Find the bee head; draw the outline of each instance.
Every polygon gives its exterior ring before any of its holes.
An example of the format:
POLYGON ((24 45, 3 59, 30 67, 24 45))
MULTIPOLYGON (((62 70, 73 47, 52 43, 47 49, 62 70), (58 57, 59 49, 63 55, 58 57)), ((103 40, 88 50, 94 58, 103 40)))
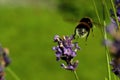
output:
POLYGON ((75 31, 76 35, 77 35, 82 38, 83 37, 85 37, 88 33, 90 29, 88 26, 90 25, 83 23, 79 24, 76 28, 76 33, 75 31))
POLYGON ((79 37, 83 38, 83 37, 87 36, 88 32, 85 28, 79 28, 81 29, 76 29, 76 33, 79 37))

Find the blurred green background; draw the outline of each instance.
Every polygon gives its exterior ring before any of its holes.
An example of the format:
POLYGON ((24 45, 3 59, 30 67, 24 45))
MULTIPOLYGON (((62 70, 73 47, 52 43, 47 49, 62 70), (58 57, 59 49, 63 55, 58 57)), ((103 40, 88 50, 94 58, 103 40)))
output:
MULTIPOLYGON (((60 62, 56 62, 55 59, 55 54, 53 50, 52 52, 52 47, 56 45, 53 41, 53 37, 57 34, 61 36, 64 35, 69 35, 73 34, 75 26, 79 23, 77 22, 71 22, 67 20, 76 20, 76 21, 83 17, 87 16, 92 18, 95 22, 98 22, 94 7, 92 1, 93 0, 19 0, 21 1, 15 0, 0 0, 0 43, 1 43, 3 47, 8 47, 10 50, 10 56, 12 60, 12 64, 8 67, 11 68, 17 75, 22 80, 71 80, 75 80, 75 78, 72 72, 68 71, 65 70, 60 67, 60 62)), ((99 28, 94 28, 94 30, 93 34, 91 33, 89 37, 87 42, 83 39, 77 39, 81 48, 75 60, 79 60, 79 67, 77 68, 77 72, 80 79, 81 80, 104 80, 105 77, 108 77, 107 71, 107 67, 105 51, 104 46, 103 48, 102 43, 103 38, 102 36, 99 28), (93 36, 94 33, 94 38, 93 36)), ((102 20, 102 8, 101 1, 95 0, 96 2, 100 17, 102 20)), ((6 70, 6 79, 9 80, 15 80, 13 76, 6 70)), ((106 0, 106 1, 109 7, 111 5, 110 4, 109 0, 106 0)), ((109 19, 108 16, 107 19, 109 19)))

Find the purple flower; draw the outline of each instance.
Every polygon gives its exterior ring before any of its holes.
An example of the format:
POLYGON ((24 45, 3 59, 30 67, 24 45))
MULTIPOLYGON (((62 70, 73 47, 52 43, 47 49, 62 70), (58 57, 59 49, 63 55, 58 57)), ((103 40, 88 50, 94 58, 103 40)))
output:
POLYGON ((114 40, 113 45, 118 49, 116 50, 120 50, 120 40, 114 40))
POLYGON ((0 80, 4 80, 4 70, 3 66, 0 66, 0 80))
MULTIPOLYGON (((117 16, 119 16, 120 18, 120 6, 118 7, 117 8, 117 16)), ((119 2, 119 4, 120 4, 120 3, 119 2)))
POLYGON ((72 42, 73 38, 74 40, 73 36, 67 37, 69 36, 64 36, 61 38, 57 35, 55 35, 54 40, 54 42, 57 42, 59 44, 57 46, 53 47, 53 51, 54 50, 56 55, 56 59, 57 61, 62 60, 66 62, 67 66, 66 67, 63 63, 62 66, 62 67, 68 70, 73 70, 78 66, 76 64, 78 64, 77 62, 75 65, 74 61, 73 63, 72 60, 76 55, 78 53, 76 53, 78 49, 79 51, 80 47, 79 47, 77 42, 73 43, 72 42))
POLYGON ((111 61, 110 65, 112 66, 112 72, 119 77, 120 77, 120 61, 119 63, 120 58, 115 58, 111 61))
MULTIPOLYGON (((120 21, 120 6, 118 8, 117 6, 116 12, 117 10, 116 14, 117 12, 117 16, 119 23, 120 21)), ((120 4, 119 2, 119 6, 120 4)))
POLYGON ((116 5, 120 4, 120 0, 115 0, 115 5, 116 5))
POLYGON ((54 42, 57 42, 59 38, 59 35, 55 35, 54 40, 54 42))
POLYGON ((0 46, 0 56, 4 57, 3 58, 4 64, 5 62, 4 67, 7 67, 11 62, 11 61, 8 55, 9 53, 8 49, 6 48, 2 48, 2 46, 0 46))
POLYGON ((3 58, 5 63, 5 67, 7 67, 11 62, 11 61, 8 55, 4 52, 3 54, 3 58))
POLYGON ((112 60, 110 64, 111 64, 112 68, 112 72, 119 77, 120 77, 120 30, 112 30, 115 28, 110 28, 110 25, 109 28, 109 32, 111 35, 113 39, 114 40, 109 41, 111 40, 106 40, 105 39, 104 44, 109 47, 109 51, 112 58, 112 60))
POLYGON ((8 55, 9 54, 9 50, 6 48, 2 48, 2 46, 0 46, 0 56, 1 58, 0 65, 1 63, 0 68, 0 80, 5 80, 4 77, 4 72, 5 74, 4 69, 4 68, 8 66, 9 65, 11 61, 8 55))
POLYGON ((109 34, 113 35, 111 34, 114 34, 114 31, 115 33, 118 28, 117 24, 115 20, 111 18, 111 23, 107 26, 106 30, 109 34))
POLYGON ((105 45, 109 47, 112 45, 112 41, 106 39, 106 40, 103 41, 103 45, 105 45))
MULTIPOLYGON (((120 22, 120 0, 115 0, 115 7, 116 5, 115 9, 116 7, 116 12, 115 12, 117 16, 118 21, 120 22)), ((115 15, 112 9, 110 9, 110 13, 112 18, 116 21, 115 16, 115 15)))
POLYGON ((110 54, 113 56, 111 57, 116 57, 116 58, 120 57, 120 40, 117 40, 115 39, 111 41, 109 40, 104 40, 104 45, 108 46, 109 48, 110 54))
POLYGON ((61 66, 63 68, 67 70, 69 70, 74 71, 77 67, 79 62, 78 61, 78 60, 72 64, 66 66, 66 65, 62 63, 61 66))

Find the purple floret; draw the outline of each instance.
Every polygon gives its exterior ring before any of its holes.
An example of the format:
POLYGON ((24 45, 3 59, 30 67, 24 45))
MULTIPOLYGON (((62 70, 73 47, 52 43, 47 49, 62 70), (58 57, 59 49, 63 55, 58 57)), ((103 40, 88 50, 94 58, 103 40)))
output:
POLYGON ((118 28, 117 24, 115 20, 111 18, 111 23, 107 26, 106 30, 109 34, 113 34, 114 32, 114 30, 115 32, 118 28))
POLYGON ((59 37, 59 35, 55 35, 54 40, 56 43, 58 41, 59 37))
POLYGON ((119 63, 117 58, 116 58, 112 60, 110 64, 112 67, 112 72, 119 77, 120 77, 120 63, 119 63))
MULTIPOLYGON (((116 7, 114 8, 116 8, 116 12, 115 12, 117 16, 118 21, 120 22, 120 0, 115 0, 115 3, 114 3, 116 7)), ((110 8, 110 13, 112 18, 115 20, 115 15, 113 10, 111 9, 110 8)))
POLYGON ((112 68, 112 72, 119 77, 120 77, 120 38, 119 34, 120 36, 119 30, 114 30, 114 26, 110 27, 112 26, 109 26, 109 33, 112 35, 113 39, 114 40, 109 41, 111 40, 106 40, 105 39, 104 44, 109 47, 110 54, 112 58, 112 60, 110 64, 111 64, 112 68))
POLYGON ((120 4, 120 0, 115 0, 115 5, 116 5, 120 4))
POLYGON ((10 58, 9 57, 6 53, 3 53, 3 57, 5 62, 5 67, 7 67, 11 62, 10 58))
POLYGON ((0 68, 0 80, 4 80, 4 69, 1 65, 0 68))
POLYGON ((78 65, 78 61, 77 61, 72 64, 66 66, 66 65, 62 63, 61 66, 63 68, 67 70, 71 70, 72 71, 76 70, 76 69, 78 65))

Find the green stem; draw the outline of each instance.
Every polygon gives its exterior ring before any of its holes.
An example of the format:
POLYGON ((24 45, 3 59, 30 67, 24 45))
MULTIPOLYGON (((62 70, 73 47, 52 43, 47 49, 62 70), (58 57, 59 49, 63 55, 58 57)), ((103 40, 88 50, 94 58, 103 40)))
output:
POLYGON ((9 73, 13 76, 15 80, 21 80, 10 68, 6 68, 9 73))
POLYGON ((117 16, 116 11, 113 0, 111 0, 111 4, 114 12, 116 22, 118 26, 118 29, 120 29, 119 22, 117 16))
POLYGON ((103 0, 106 10, 107 14, 110 20, 110 16, 108 7, 105 0, 103 0))
MULTIPOLYGON (((106 2, 104 0, 102 1, 103 7, 103 21, 104 19, 103 26, 104 24, 103 28, 104 27, 102 30, 103 33, 102 34, 104 33, 104 39, 107 39, 107 35, 105 29, 106 24, 105 19, 105 12, 104 7, 105 5, 108 6, 104 3, 106 2)), ((109 62, 110 64, 109 53, 107 47, 108 46, 105 46, 106 52, 105 51, 106 54, 107 62, 108 74, 109 80, 111 80, 111 76, 110 67, 109 62)), ((94 0, 92 0, 94 5, 96 14, 99 22, 101 24, 100 18, 98 12, 96 5, 94 0)), ((107 7, 106 6, 106 8, 107 8, 107 7)))
POLYGON ((107 63, 108 71, 108 76, 109 80, 111 80, 111 74, 110 63, 109 65, 110 61, 108 53, 108 51, 106 50, 107 63))
POLYGON ((99 14, 98 13, 98 12, 95 1, 93 0, 92 0, 95 10, 99 23, 101 23, 99 14))
MULTIPOLYGON (((96 15, 99 23, 102 24, 100 18, 97 7, 95 1, 96 0, 92 0, 95 10, 96 15)), ((104 35, 103 32, 104 32, 102 28, 102 26, 100 30, 101 30, 102 37, 104 35)))
MULTIPOLYGON (((108 79, 111 80, 112 80, 111 75, 110 60, 110 57, 108 47, 106 45, 105 48, 107 50, 105 50, 107 61, 108 73, 108 79)), ((105 25, 106 27, 106 23, 105 18, 106 20, 105 15, 105 11, 107 10, 104 9, 106 4, 105 4, 104 0, 102 1, 103 7, 103 13, 104 11, 103 15, 104 13, 103 18, 104 31, 104 39, 106 40, 107 39, 107 35, 105 25)))
POLYGON ((105 80, 108 80, 108 78, 105 78, 105 80))
MULTIPOLYGON (((108 48, 106 45, 105 48, 107 50, 105 50, 107 61, 108 72, 108 76, 109 80, 111 80, 111 75, 110 62, 110 58, 108 48)), ((107 39, 107 35, 105 27, 106 26, 105 17, 103 18, 104 22, 103 20, 104 30, 104 39, 106 40, 107 39)), ((103 7, 105 6, 104 1, 103 2, 103 7)), ((105 10, 103 9, 104 11, 105 13, 105 10)))
POLYGON ((73 70, 76 80, 79 80, 78 76, 75 70, 74 72, 73 70))
POLYGON ((115 76, 117 75, 113 75, 114 79, 115 80, 120 80, 115 76))
MULTIPOLYGON (((111 80, 111 75, 110 62, 110 58, 108 48, 106 45, 105 48, 107 50, 105 50, 107 61, 108 72, 108 76, 109 80, 111 80)), ((103 23, 104 23, 104 39, 106 40, 107 39, 107 35, 105 27, 106 25, 105 19, 103 23)), ((104 5, 103 4, 103 6, 104 6, 104 5)))
POLYGON ((117 76, 116 75, 117 79, 115 80, 120 80, 120 78, 117 76))

